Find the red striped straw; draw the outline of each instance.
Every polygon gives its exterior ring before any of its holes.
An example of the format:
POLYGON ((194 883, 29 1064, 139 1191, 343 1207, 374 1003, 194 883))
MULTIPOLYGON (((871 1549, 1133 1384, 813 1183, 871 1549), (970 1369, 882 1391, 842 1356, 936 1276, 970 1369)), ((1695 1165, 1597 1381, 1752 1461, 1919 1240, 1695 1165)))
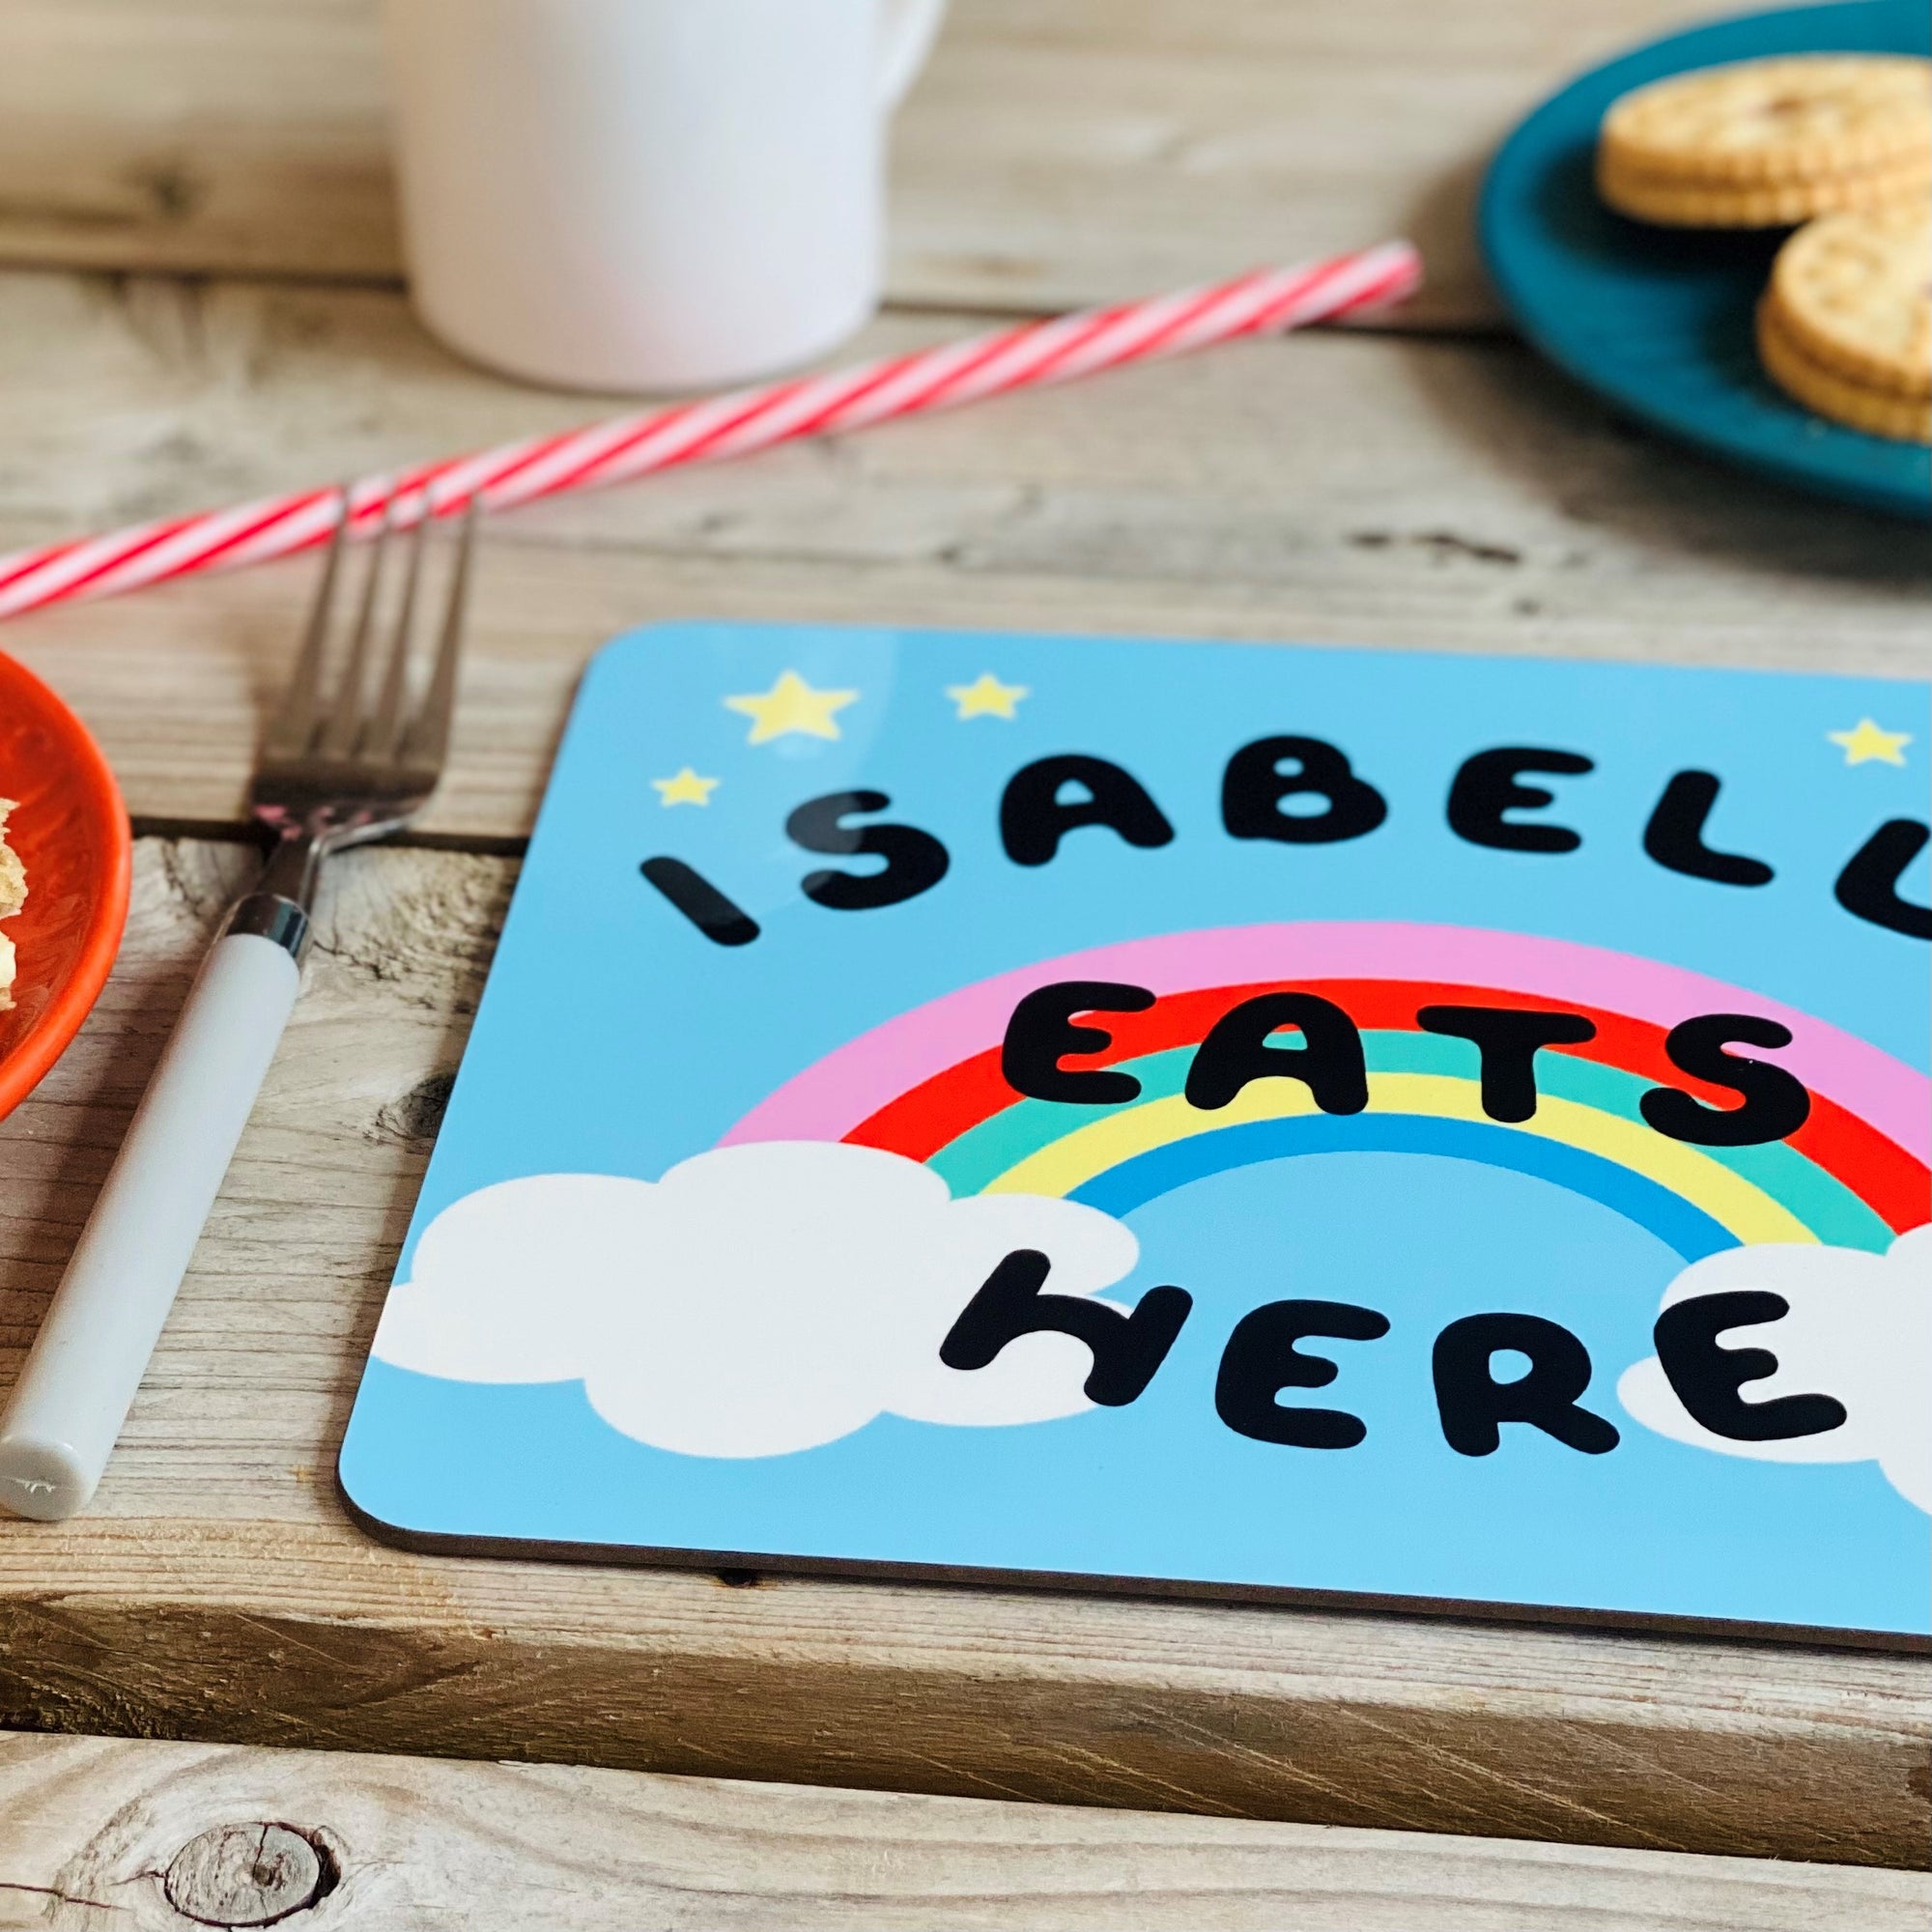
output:
POLYGON ((462 511, 473 498, 490 510, 627 480, 668 468, 747 454, 800 437, 840 432, 1252 336, 1271 334, 1401 301, 1421 284, 1421 265, 1412 245, 1400 241, 1317 262, 1253 271, 1233 281, 1055 318, 841 370, 677 404, 364 479, 143 525, 0 557, 0 619, 55 603, 106 596, 174 578, 267 560, 314 546, 333 533, 347 491, 351 533, 373 534, 387 503, 397 528, 462 511))

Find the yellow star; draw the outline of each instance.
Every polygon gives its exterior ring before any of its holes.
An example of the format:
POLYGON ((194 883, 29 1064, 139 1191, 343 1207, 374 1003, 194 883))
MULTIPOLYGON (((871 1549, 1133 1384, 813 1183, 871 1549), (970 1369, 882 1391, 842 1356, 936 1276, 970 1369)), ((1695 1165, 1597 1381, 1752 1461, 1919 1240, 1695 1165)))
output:
POLYGON ((725 706, 754 721, 746 742, 755 746, 787 734, 800 733, 832 741, 842 736, 833 714, 855 701, 861 694, 853 690, 814 690, 795 670, 786 669, 767 693, 724 697, 725 706))
POLYGON ((982 672, 973 684, 945 687, 945 695, 956 703, 958 719, 963 721, 989 715, 1010 721, 1015 720, 1017 703, 1031 694, 1028 687, 1004 684, 992 672, 982 672))
POLYGON ((701 777, 688 763, 671 778, 652 780, 651 784, 659 792, 662 805, 667 808, 679 805, 708 806, 711 792, 720 784, 721 780, 701 777))
POLYGON ((1861 719, 1853 730, 1827 732, 1828 739, 1844 750, 1848 767, 1875 760, 1901 767, 1906 764, 1903 748, 1913 741, 1912 734, 1886 731, 1867 716, 1861 719))

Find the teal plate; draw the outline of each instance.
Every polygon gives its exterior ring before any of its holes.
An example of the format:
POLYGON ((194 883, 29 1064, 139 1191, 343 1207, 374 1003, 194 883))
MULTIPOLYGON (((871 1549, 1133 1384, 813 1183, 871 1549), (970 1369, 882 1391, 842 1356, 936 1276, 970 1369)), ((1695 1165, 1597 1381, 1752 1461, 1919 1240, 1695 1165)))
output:
POLYGON ((1870 436, 1816 417, 1783 395, 1761 372, 1751 333, 1754 306, 1784 231, 1682 231, 1648 226, 1612 213, 1595 193, 1591 165, 1597 128, 1608 103, 1634 87, 1675 72, 1747 58, 1806 52, 1932 53, 1932 20, 1922 0, 1843 0, 1723 20, 1650 43, 1586 73, 1543 104, 1511 134, 1487 175, 1479 215, 1481 244, 1492 280, 1527 339, 1567 373, 1647 423, 1736 464, 1808 491, 1923 522, 1932 510, 1932 449, 1870 436))

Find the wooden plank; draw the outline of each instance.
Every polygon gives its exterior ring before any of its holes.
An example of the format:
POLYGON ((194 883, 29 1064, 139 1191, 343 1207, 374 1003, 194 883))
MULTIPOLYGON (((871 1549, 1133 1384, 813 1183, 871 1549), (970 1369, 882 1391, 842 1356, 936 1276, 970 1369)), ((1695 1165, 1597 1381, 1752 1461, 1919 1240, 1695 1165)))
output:
POLYGON ((1932 1881, 1882 1870, 1072 1808, 558 1768, 21 1735, 0 1733, 0 1925, 99 1929, 283 1922, 320 1932, 365 1925, 549 1932, 566 1918, 574 1932, 668 1932, 696 1923, 756 1928, 1332 1928, 1343 1932, 1537 1932, 1553 1924, 1594 1932, 1918 1932, 1932 1905, 1932 1881))
MULTIPOLYGON (((514 872, 512 861, 459 853, 376 849, 341 861, 300 1004, 93 1514, 64 1526, 0 1521, 0 1721, 16 1727, 541 1761, 1679 1850, 1905 1865, 1925 1860, 1927 1659, 1296 1611, 878 1584, 428 1557, 372 1545, 348 1523, 331 1484, 331 1460, 514 872)), ((144 839, 129 940, 102 1004, 52 1077, 0 1127, 0 1386, 12 1376, 182 997, 198 947, 247 865, 235 845, 144 839)))
POLYGON ((0 259, 65 263, 112 270, 156 266, 183 270, 395 276, 398 248, 383 115, 375 0, 11 0, 0 21, 0 259))
MULTIPOLYGON (((957 0, 935 60, 900 117, 890 293, 900 301, 1035 309, 1120 298, 1408 231, 1428 251, 1435 287, 1406 325, 1466 326, 1494 320, 1468 231, 1471 193, 1481 162, 1506 127, 1572 70, 1702 10, 1675 0, 1577 0, 1533 10, 1497 0, 1443 8, 1422 0, 1364 0, 1345 8, 1285 10, 1266 0, 957 0)), ((8 0, 0 29, 0 260, 102 268, 389 278, 398 272, 373 0, 8 0)))
MULTIPOLYGON (((489 529, 453 770, 426 823, 436 833, 516 838, 527 829, 572 685, 591 650, 616 630, 660 618, 710 615, 1291 639, 1918 674, 1932 561, 1898 526, 1713 469, 1618 422, 1513 346, 1321 335, 1240 347, 514 513, 489 529)), ((507 385, 463 368, 426 343, 392 294, 0 274, 1 550, 567 425, 596 406, 507 385)), ((105 742, 136 812, 155 820, 226 821, 239 814, 260 716, 285 671, 315 579, 312 559, 36 615, 0 627, 0 639, 73 699, 105 742)), ((866 349, 900 349, 970 328, 967 317, 897 315, 869 331, 866 349)))

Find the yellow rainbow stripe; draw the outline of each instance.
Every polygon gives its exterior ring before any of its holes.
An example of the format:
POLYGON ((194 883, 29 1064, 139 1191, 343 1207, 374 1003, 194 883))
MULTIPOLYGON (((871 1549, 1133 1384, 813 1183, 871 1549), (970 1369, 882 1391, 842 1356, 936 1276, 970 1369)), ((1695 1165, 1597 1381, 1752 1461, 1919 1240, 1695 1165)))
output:
MULTIPOLYGON (((1814 1233, 1762 1188, 1691 1146, 1672 1140, 1645 1125, 1573 1100, 1543 1094, 1530 1121, 1516 1124, 1515 1129, 1584 1151, 1646 1177, 1702 1210, 1743 1243, 1816 1243, 1814 1233)), ((1063 1197, 1128 1159, 1174 1142, 1235 1125, 1317 1112, 1312 1096, 1298 1081, 1269 1080, 1251 1083, 1228 1107, 1211 1113, 1197 1110, 1177 1094, 1122 1110, 1074 1130, 996 1176, 982 1191, 1063 1197)), ((1478 1082, 1437 1074, 1378 1072, 1369 1074, 1369 1112, 1454 1119, 1495 1126, 1482 1111, 1478 1082)))

